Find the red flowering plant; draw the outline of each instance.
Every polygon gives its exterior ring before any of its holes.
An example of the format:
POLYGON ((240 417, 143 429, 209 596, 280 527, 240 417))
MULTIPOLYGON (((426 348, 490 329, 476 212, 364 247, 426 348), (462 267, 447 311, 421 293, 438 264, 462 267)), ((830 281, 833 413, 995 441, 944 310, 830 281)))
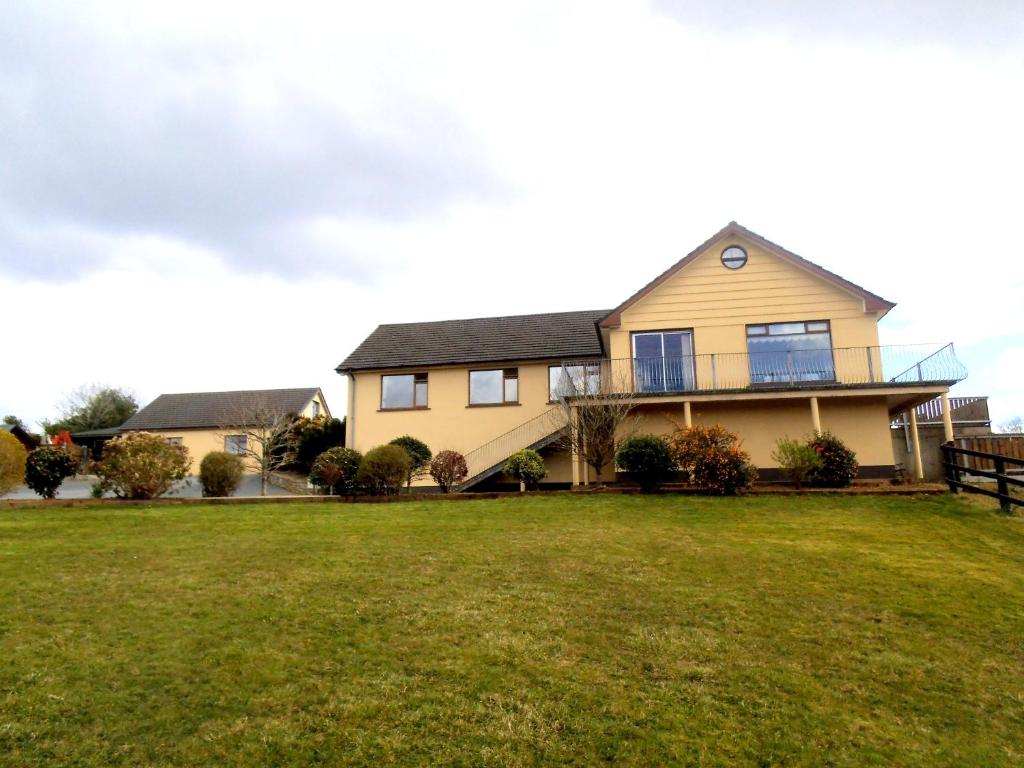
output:
POLYGON ((846 487, 857 477, 859 466, 854 452, 846 447, 844 443, 836 436, 828 431, 813 436, 807 444, 816 451, 821 459, 821 464, 809 472, 808 480, 811 484, 826 487, 846 487))
POLYGON ((682 472, 689 477, 691 483, 711 494, 722 495, 734 495, 748 488, 758 476, 756 470, 749 460, 749 455, 741 449, 738 436, 718 425, 708 427, 698 426, 678 429, 669 437, 669 443, 671 455, 682 472))

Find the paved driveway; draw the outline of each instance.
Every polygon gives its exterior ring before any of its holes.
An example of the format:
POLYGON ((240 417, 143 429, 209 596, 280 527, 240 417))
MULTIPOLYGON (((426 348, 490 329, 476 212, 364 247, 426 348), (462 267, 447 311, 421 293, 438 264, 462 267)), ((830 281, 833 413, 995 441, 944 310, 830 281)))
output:
MULTIPOLYGON (((77 499, 90 498, 92 485, 96 477, 88 476, 69 478, 63 483, 58 492, 57 498, 77 499)), ((179 483, 167 496, 180 498, 185 497, 198 498, 202 496, 201 489, 198 477, 192 476, 179 483)), ((260 478, 255 475, 244 475, 235 496, 260 496, 260 478)), ((39 497, 26 486, 23 485, 1 498, 8 499, 35 499, 39 497)), ((286 491, 270 484, 267 495, 291 495, 286 491)))

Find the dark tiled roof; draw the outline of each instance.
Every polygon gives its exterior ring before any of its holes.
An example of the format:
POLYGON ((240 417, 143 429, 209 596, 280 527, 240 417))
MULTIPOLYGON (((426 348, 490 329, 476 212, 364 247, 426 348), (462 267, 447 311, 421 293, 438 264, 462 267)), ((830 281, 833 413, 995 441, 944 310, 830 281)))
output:
POLYGON ((198 428, 214 428, 228 425, 237 420, 238 415, 257 404, 282 414, 300 412, 318 392, 318 388, 288 389, 162 394, 121 425, 121 431, 198 428))
POLYGON ((601 339, 596 324, 609 310, 596 310, 428 322, 380 325, 338 366, 337 371, 361 370, 451 364, 465 364, 538 359, 570 359, 602 355, 601 339))

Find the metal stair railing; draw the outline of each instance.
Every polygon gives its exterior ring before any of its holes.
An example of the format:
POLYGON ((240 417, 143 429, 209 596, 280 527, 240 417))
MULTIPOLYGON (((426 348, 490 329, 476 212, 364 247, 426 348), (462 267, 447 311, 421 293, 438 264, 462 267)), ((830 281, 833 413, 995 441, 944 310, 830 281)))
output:
POLYGON ((456 490, 462 491, 501 470, 505 461, 513 454, 520 450, 536 446, 565 429, 568 423, 564 409, 559 404, 547 410, 467 453, 465 457, 468 471, 467 478, 456 490))

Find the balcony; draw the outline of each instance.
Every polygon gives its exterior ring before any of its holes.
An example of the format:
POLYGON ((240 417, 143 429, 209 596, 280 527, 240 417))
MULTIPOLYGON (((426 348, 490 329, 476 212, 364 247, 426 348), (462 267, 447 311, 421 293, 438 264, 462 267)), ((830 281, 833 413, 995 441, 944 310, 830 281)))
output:
POLYGON ((965 378, 968 372, 955 355, 952 344, 931 344, 813 349, 746 353, 722 353, 674 357, 640 357, 613 359, 564 361, 558 383, 552 381, 553 397, 572 397, 587 394, 634 394, 647 396, 692 393, 710 393, 858 387, 863 388, 932 385, 948 386, 965 378))

